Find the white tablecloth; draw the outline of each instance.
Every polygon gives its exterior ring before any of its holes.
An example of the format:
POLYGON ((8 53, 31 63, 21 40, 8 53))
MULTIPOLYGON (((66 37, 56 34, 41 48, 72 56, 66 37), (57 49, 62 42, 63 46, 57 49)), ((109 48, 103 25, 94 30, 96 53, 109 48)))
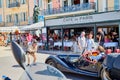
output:
POLYGON ((54 46, 60 46, 58 47, 62 46, 62 42, 54 42, 54 46))
POLYGON ((45 44, 41 42, 37 43, 38 46, 44 46, 45 44))
POLYGON ((73 42, 71 41, 67 42, 64 42, 64 46, 68 47, 72 47, 73 46, 73 42))
MULTIPOLYGON (((72 47, 73 46, 73 42, 71 41, 65 41, 64 44, 63 42, 64 46, 68 47, 72 47)), ((60 46, 58 47, 62 46, 62 43, 62 42, 54 42, 54 46, 60 46)))
POLYGON ((118 42, 107 42, 109 43, 104 43, 104 47, 118 47, 118 42))

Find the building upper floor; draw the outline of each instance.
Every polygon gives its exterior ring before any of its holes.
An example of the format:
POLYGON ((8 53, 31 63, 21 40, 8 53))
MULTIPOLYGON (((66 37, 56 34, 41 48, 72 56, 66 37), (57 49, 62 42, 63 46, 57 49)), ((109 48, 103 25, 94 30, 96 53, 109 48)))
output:
POLYGON ((26 25, 32 23, 33 12, 34 4, 35 6, 34 1, 35 0, 0 0, 0 26, 6 26, 21 25, 26 25))
POLYGON ((28 12, 18 12, 20 13, 8 14, 3 17, 4 16, 0 15, 0 26, 13 26, 17 25, 15 26, 23 25, 27 25, 28 23, 28 12))
POLYGON ((0 0, 0 8, 5 8, 3 9, 8 8, 10 8, 19 7, 24 5, 27 4, 27 0, 0 0))
POLYGON ((97 12, 103 12, 107 11, 120 10, 120 0, 39 0, 40 3, 41 1, 41 9, 40 7, 41 13, 39 14, 44 15, 47 17, 59 16, 70 15, 83 14, 97 12))

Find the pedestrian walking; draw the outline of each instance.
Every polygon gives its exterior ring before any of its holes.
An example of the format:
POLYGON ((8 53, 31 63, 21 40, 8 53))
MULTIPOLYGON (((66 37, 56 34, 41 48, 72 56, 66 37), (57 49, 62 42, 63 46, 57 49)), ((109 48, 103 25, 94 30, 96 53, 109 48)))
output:
POLYGON ((28 67, 30 64, 30 57, 31 55, 34 59, 33 63, 35 66, 36 62, 36 53, 38 48, 37 47, 37 42, 38 41, 34 40, 31 45, 28 45, 28 48, 26 52, 28 57, 28 67))

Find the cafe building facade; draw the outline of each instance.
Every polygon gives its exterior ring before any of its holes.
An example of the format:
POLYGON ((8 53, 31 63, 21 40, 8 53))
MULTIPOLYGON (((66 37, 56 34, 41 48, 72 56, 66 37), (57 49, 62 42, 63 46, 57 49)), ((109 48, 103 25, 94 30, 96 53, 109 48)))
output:
MULTIPOLYGON (((84 31, 86 32, 93 31, 93 34, 96 35, 97 31, 97 28, 103 28, 103 31, 107 34, 109 33, 107 32, 114 31, 118 34, 119 39, 118 37, 119 43, 120 43, 120 14, 119 16, 120 12, 119 10, 117 10, 115 11, 103 12, 87 14, 75 16, 73 15, 74 16, 63 17, 51 19, 45 20, 45 26, 47 29, 47 35, 49 35, 49 31, 53 31, 58 30, 60 32, 62 41, 62 50, 64 46, 64 35, 65 31, 68 31, 70 36, 71 35, 74 33, 75 35, 75 33, 79 35, 81 31, 85 30, 84 31)), ((49 41, 47 36, 47 42, 49 41)), ((95 38, 95 36, 93 37, 95 38)), ((120 46, 120 44, 118 45, 120 46)))
MULTIPOLYGON (((74 35, 80 36, 81 31, 86 31, 84 32, 89 33, 91 30, 94 35, 94 39, 97 32, 97 28, 99 27, 103 28, 103 29, 106 34, 110 32, 110 31, 114 31, 118 33, 116 34, 120 34, 119 30, 120 30, 120 15, 119 17, 120 10, 119 12, 120 5, 118 4, 120 1, 118 0, 45 0, 42 2, 43 4, 41 11, 41 15, 44 15, 44 26, 46 27, 47 37, 47 47, 49 44, 49 37, 50 33, 54 34, 55 33, 59 34, 60 38, 59 39, 62 43, 62 47, 64 47, 64 37, 66 33, 68 37, 69 35, 69 39, 74 35)), ((120 39, 120 35, 118 36, 120 39)), ((60 45, 61 47, 61 44, 60 45)))

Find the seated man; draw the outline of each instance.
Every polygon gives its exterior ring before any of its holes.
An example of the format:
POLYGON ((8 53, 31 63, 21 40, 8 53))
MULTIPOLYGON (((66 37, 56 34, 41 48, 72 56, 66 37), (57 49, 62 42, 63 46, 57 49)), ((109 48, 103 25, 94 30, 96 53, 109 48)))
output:
POLYGON ((92 53, 94 52, 88 51, 84 54, 88 55, 85 57, 92 61, 96 63, 97 62, 105 56, 105 50, 102 46, 98 46, 97 50, 96 48, 96 53, 98 53, 98 55, 93 55, 92 53))

